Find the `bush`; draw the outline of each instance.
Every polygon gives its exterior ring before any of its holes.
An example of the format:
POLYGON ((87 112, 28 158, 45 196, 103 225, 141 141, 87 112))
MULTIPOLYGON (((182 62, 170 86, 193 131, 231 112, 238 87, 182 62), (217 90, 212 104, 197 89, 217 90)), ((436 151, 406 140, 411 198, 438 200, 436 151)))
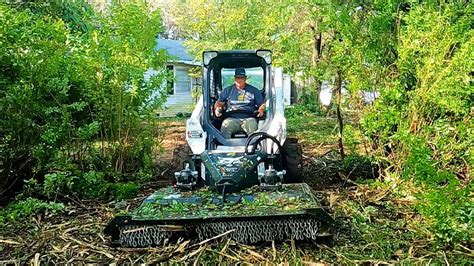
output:
POLYGON ((353 179, 358 179, 362 180, 367 179, 375 179, 378 175, 378 169, 374 159, 368 156, 360 155, 356 153, 352 153, 345 156, 342 162, 342 169, 345 175, 353 179))
POLYGON ((51 202, 47 202, 34 198, 26 198, 28 199, 21 200, 9 205, 4 209, 0 210, 0 228, 3 227, 4 223, 8 221, 14 221, 22 220, 37 214, 42 213, 47 213, 56 214, 66 209, 66 206, 62 203, 51 202))
POLYGON ((353 126, 349 124, 345 124, 347 125, 344 125, 343 137, 345 149, 350 153, 355 154, 360 151, 359 150, 360 146, 362 143, 363 137, 362 132, 358 128, 353 126))
POLYGON ((78 172, 74 173, 70 172, 58 172, 45 175, 43 187, 40 187, 40 192, 51 198, 55 197, 58 195, 75 195, 81 198, 88 199, 104 199, 104 200, 112 198, 119 200, 134 197, 138 193, 139 185, 133 182, 113 182, 107 181, 103 173, 91 171, 86 173, 78 172))
POLYGON ((71 1, 29 2, 21 5, 0 3, 0 99, 1 114, 0 119, 0 158, 7 168, 3 173, 11 173, 3 186, 8 187, 12 182, 33 176, 41 181, 45 177, 44 189, 47 195, 57 189, 63 193, 76 191, 85 196, 101 195, 102 183, 132 180, 136 175, 151 176, 153 152, 159 130, 155 122, 155 111, 165 98, 154 96, 165 78, 165 74, 160 74, 148 80, 144 80, 144 72, 151 67, 157 69, 165 66, 166 57, 163 53, 154 51, 156 36, 162 29, 159 9, 151 13, 145 1, 138 0, 124 2, 112 1, 109 12, 95 13, 86 1, 71 1))
POLYGON ((381 88, 380 97, 372 107, 364 114, 362 126, 364 132, 378 150, 380 157, 390 164, 390 169, 416 185, 418 203, 416 207, 426 220, 439 246, 450 246, 472 240, 474 218, 472 193, 471 170, 473 163, 473 139, 472 108, 473 104, 472 75, 474 51, 474 32, 471 27, 473 6, 460 3, 442 6, 426 4, 415 5, 403 19, 398 50, 399 57, 396 63, 400 73, 386 86, 381 88))
POLYGON ((130 182, 128 183, 109 183, 108 186, 108 190, 112 197, 118 200, 126 199, 131 198, 137 195, 139 188, 139 187, 136 183, 130 182))
POLYGON ((474 202, 469 192, 474 190, 472 186, 468 187, 460 188, 455 185, 448 185, 444 187, 425 187, 423 192, 418 195, 419 203, 417 208, 422 215, 427 218, 429 227, 433 233, 437 245, 443 247, 448 246, 452 246, 457 243, 468 244, 472 239, 474 224, 474 202))
POLYGON ((293 118, 301 116, 314 115, 322 115, 322 111, 319 104, 315 102, 311 104, 299 104, 293 105, 285 109, 287 119, 288 118, 293 118))

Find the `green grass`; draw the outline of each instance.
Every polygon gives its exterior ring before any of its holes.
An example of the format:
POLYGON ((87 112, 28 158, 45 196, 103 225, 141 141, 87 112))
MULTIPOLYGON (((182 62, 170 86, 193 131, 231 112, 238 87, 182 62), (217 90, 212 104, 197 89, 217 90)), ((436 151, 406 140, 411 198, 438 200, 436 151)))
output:
POLYGON ((288 134, 296 137, 304 143, 311 144, 335 144, 337 140, 337 122, 335 118, 317 116, 312 114, 303 114, 296 116, 287 116, 288 130, 288 134))

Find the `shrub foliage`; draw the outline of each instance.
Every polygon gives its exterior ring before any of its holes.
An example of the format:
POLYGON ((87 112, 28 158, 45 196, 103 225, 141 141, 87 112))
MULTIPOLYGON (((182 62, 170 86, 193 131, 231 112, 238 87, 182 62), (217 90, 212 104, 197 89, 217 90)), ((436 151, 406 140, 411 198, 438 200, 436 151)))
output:
POLYGON ((97 13, 84 1, 55 1, 0 4, 0 149, 5 175, 0 184, 0 193, 4 193, 7 188, 20 180, 33 177, 41 179, 45 176, 44 190, 48 193, 52 191, 67 193, 66 188, 78 191, 89 197, 99 196, 108 182, 126 181, 151 175, 152 151, 157 128, 154 123, 154 111, 163 101, 156 92, 166 75, 158 75, 148 80, 144 80, 144 72, 151 67, 157 69, 165 65, 166 55, 154 51, 157 34, 162 31, 162 21, 159 11, 150 12, 144 1, 132 1, 113 1, 105 13, 97 13))

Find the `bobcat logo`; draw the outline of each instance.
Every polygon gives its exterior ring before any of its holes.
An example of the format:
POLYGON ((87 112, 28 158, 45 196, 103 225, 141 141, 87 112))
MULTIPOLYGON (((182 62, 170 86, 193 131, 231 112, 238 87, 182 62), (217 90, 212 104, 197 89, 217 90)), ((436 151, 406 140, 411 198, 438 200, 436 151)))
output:
POLYGON ((245 100, 245 92, 239 92, 238 99, 239 102, 244 102, 245 100))

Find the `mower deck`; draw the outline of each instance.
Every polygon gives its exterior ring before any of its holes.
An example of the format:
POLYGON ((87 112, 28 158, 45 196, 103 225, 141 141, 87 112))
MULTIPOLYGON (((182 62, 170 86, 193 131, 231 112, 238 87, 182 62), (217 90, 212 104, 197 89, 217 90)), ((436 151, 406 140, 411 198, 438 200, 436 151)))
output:
POLYGON ((283 184, 279 190, 271 191, 262 190, 257 186, 235 193, 226 195, 226 200, 222 204, 222 196, 214 193, 206 189, 184 192, 179 191, 172 187, 163 188, 153 193, 136 209, 127 215, 119 216, 112 220, 106 228, 106 233, 112 236, 112 243, 124 246, 141 246, 160 245, 166 239, 174 239, 179 237, 192 238, 202 240, 233 230, 227 236, 241 242, 250 243, 265 241, 290 239, 305 240, 316 239, 327 225, 332 222, 332 218, 323 210, 307 184, 303 183, 283 184))

